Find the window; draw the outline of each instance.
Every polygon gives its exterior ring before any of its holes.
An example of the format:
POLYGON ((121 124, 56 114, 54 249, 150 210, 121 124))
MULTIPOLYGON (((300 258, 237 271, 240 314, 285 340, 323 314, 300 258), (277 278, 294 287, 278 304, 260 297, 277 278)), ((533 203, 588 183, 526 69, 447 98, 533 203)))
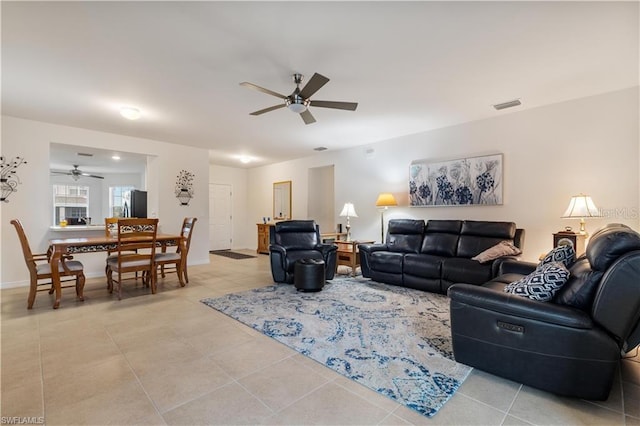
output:
POLYGON ((54 224, 59 224, 61 219, 67 219, 70 224, 80 224, 79 218, 88 217, 89 199, 89 187, 75 184, 73 185, 53 184, 54 224))
POLYGON ((109 210, 112 217, 130 217, 130 191, 136 188, 132 186, 115 186, 113 187, 109 187, 109 210))

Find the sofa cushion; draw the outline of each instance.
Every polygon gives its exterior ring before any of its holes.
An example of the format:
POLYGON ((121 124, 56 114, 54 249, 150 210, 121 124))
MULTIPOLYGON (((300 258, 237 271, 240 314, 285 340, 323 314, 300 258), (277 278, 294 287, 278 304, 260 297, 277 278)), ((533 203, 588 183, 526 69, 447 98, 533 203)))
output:
POLYGON ((445 258, 442 263, 442 279, 451 283, 465 283, 479 285, 483 284, 490 280, 492 276, 492 268, 491 264, 481 264, 470 259, 460 258, 445 258))
POLYGON ((538 268, 550 263, 556 262, 560 262, 567 268, 571 267, 575 259, 575 251, 572 245, 561 245, 554 248, 542 259, 538 265, 538 268))
POLYGON ((459 235, 462 228, 463 221, 459 220, 429 220, 425 227, 425 233, 447 233, 459 235))
POLYGON ((372 270, 389 273, 402 274, 403 262, 403 253, 385 252, 372 252, 370 260, 370 266, 372 270))
POLYGON ((548 301, 552 299, 557 291, 566 283, 570 273, 562 262, 552 262, 543 265, 530 274, 524 277, 519 280, 509 284, 504 288, 504 292, 521 296, 540 301, 548 301))
POLYGON ((593 271, 586 257, 582 257, 575 261, 569 270, 570 276, 566 284, 561 287, 554 297, 554 302, 560 304, 571 306, 582 310, 586 312, 590 312, 597 287, 603 275, 602 271, 593 271))
POLYGON ((489 248, 477 255, 471 258, 481 263, 485 263, 496 259, 505 256, 515 256, 519 255, 523 252, 518 248, 510 241, 501 241, 501 242, 489 248))
POLYGON ((516 227, 515 223, 511 222, 481 221, 476 221, 468 220, 463 223, 460 233, 462 235, 471 235, 485 237, 499 238, 505 240, 513 240, 516 231, 516 227))
POLYGON ((442 233, 427 233, 424 237, 421 249, 421 253, 434 255, 451 257, 455 256, 458 240, 458 234, 442 233))
POLYGON ((425 224, 423 220, 403 219, 389 220, 386 244, 389 251, 399 253, 418 253, 421 247, 425 224))
POLYGON ((286 272, 293 272, 296 261, 302 259, 314 259, 323 260, 322 252, 315 250, 295 250, 293 251, 287 251, 287 254, 284 260, 285 264, 285 268, 284 268, 286 272))
POLYGON ((429 278, 440 279, 441 275, 441 264, 444 258, 439 256, 435 256, 426 254, 406 254, 404 257, 404 264, 403 266, 404 274, 425 278, 429 278))

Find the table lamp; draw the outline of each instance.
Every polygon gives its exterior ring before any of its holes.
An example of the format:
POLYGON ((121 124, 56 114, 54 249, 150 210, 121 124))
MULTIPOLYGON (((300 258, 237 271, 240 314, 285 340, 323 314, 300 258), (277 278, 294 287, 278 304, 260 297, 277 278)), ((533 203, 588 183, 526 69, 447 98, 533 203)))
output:
POLYGON ((378 197, 376 202, 376 206, 381 208, 381 243, 384 243, 384 211, 388 209, 388 207, 393 206, 398 206, 397 202, 393 194, 389 193, 381 193, 378 197))
POLYGON ((582 235, 589 236, 585 229, 585 218, 590 217, 600 217, 600 213, 589 195, 579 194, 571 198, 569 205, 561 218, 580 218, 580 229, 579 233, 582 235))
POLYGON ((346 216, 347 220, 346 227, 347 234, 347 238, 346 241, 351 241, 350 226, 350 217, 358 217, 353 204, 348 202, 349 203, 345 203, 343 208, 339 216, 344 217, 346 216))

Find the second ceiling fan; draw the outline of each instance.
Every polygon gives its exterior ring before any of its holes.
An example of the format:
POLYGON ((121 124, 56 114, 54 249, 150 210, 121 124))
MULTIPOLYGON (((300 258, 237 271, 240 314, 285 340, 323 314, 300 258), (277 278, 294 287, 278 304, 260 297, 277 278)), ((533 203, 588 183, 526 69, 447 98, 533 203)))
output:
POLYGON ((300 90, 300 85, 303 80, 303 75, 294 73, 293 77, 296 87, 294 91, 291 95, 287 96, 281 94, 248 82, 242 82, 240 85, 283 99, 283 103, 256 111, 249 114, 256 116, 278 109, 285 107, 285 106, 294 112, 299 113, 305 124, 310 124, 316 121, 308 108, 310 106, 346 110, 355 111, 358 105, 354 102, 324 101, 318 100, 311 100, 310 97, 314 94, 329 81, 329 78, 323 76, 315 72, 314 74, 305 86, 300 90))

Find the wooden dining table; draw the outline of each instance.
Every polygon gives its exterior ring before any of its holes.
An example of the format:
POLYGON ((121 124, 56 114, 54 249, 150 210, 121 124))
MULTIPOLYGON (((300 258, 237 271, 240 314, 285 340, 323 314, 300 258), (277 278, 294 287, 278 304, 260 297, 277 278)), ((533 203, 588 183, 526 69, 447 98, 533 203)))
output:
MULTIPOLYGON (((52 278, 52 282, 55 292, 55 300, 53 306, 54 310, 58 308, 60 304, 62 290, 59 272, 59 265, 63 255, 72 255, 89 253, 113 251, 117 250, 117 236, 109 236, 104 235, 98 236, 55 239, 50 239, 48 252, 52 278)), ((158 234, 156 237, 156 244, 164 252, 168 246, 179 246, 182 257, 181 261, 184 267, 186 249, 185 245, 186 241, 181 235, 167 234, 158 234)), ((185 285, 181 277, 180 284, 183 288, 185 285)))

